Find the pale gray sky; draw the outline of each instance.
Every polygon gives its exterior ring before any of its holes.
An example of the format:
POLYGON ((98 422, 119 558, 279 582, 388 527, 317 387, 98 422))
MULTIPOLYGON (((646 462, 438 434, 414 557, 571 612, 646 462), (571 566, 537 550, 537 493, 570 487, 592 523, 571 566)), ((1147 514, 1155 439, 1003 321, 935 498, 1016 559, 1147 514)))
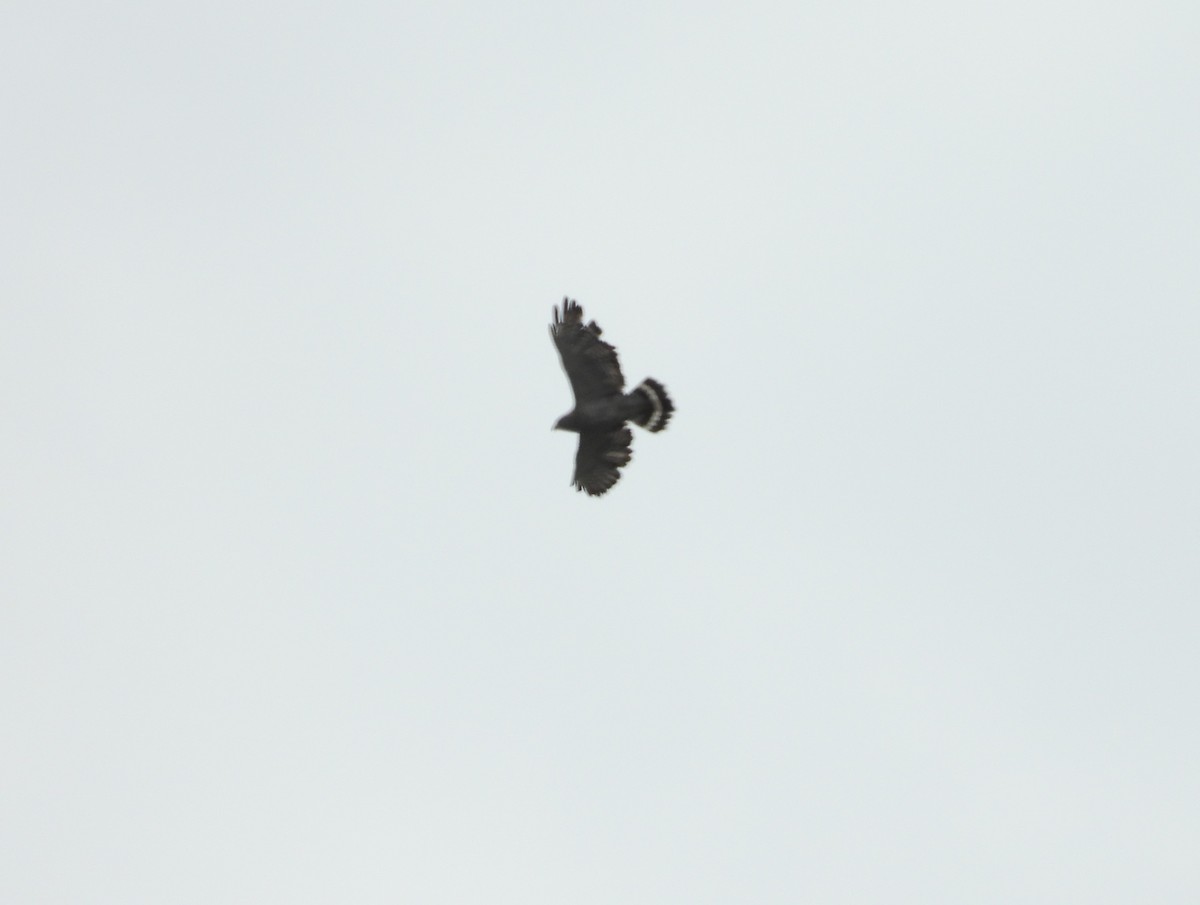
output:
POLYGON ((19 903, 1023 903, 1194 903, 1200 893, 1200 391, 1200 9, 1193 2, 730 4, 232 3, 16 3, 2 13, 0 273, 0 901, 19 903), (661 378, 679 405, 666 433, 635 436, 633 463, 608 497, 590 500, 570 489, 574 438, 549 429, 571 400, 545 325, 564 293, 578 299, 618 346, 628 379, 661 378))

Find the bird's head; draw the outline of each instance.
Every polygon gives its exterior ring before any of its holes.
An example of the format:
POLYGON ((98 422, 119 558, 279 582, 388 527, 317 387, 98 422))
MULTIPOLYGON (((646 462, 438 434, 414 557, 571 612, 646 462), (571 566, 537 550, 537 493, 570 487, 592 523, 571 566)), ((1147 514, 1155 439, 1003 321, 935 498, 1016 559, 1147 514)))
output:
POLYGON ((572 417, 572 413, 568 413, 557 420, 552 429, 555 430, 573 430, 574 426, 572 417))

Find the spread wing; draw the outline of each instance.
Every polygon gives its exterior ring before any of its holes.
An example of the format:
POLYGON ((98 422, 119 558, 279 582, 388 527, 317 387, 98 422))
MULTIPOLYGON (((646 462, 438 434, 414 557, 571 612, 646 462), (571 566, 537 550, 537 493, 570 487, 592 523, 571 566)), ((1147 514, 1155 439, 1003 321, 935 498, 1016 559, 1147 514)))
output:
POLYGON ((632 436, 628 427, 622 427, 614 431, 588 431, 580 433, 574 480, 576 490, 583 490, 593 496, 602 495, 616 483, 620 476, 618 469, 630 461, 632 436))
POLYGON ((561 316, 557 307, 554 312, 554 321, 550 328, 550 333, 557 348, 574 393, 576 404, 621 393, 624 383, 615 348, 600 338, 602 331, 594 321, 583 325, 583 309, 574 301, 564 299, 561 316))

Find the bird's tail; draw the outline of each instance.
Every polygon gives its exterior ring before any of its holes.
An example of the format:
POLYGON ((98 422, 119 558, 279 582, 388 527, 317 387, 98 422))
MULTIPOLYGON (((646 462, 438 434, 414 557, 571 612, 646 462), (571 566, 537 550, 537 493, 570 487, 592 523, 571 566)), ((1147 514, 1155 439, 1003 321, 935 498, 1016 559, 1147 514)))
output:
POLYGON ((646 404, 642 412, 633 421, 651 432, 658 432, 665 428, 674 410, 674 405, 662 384, 651 378, 647 378, 633 390, 633 394, 645 400, 646 404))

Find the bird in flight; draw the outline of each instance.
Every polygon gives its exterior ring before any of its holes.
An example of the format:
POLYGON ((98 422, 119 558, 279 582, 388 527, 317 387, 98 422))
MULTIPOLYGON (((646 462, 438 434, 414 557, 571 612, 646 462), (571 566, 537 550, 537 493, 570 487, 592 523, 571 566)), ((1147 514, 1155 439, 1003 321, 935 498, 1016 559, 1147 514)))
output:
POLYGON ((675 407, 662 384, 648 377, 631 392, 623 393, 624 382, 615 348, 601 338, 602 330, 595 322, 583 323, 583 310, 575 301, 564 298, 561 314, 555 307, 550 331, 575 396, 575 407, 555 424, 555 428, 580 434, 573 481, 575 488, 593 496, 603 495, 616 483, 620 476, 618 469, 630 462, 632 434, 625 422, 631 421, 653 433, 665 429, 675 407))

